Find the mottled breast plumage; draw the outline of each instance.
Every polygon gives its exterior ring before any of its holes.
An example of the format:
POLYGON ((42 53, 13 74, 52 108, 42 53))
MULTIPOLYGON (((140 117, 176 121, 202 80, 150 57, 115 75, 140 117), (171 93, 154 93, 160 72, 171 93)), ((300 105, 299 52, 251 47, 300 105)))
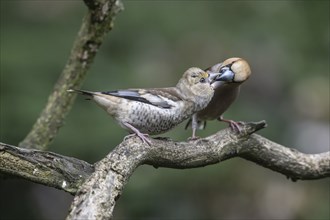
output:
POLYGON ((214 90, 210 83, 206 78, 209 74, 198 68, 194 67, 188 69, 183 75, 175 87, 143 89, 134 89, 118 90, 103 92, 93 92, 78 90, 70 90, 70 92, 77 92, 90 97, 111 116, 114 117, 119 124, 130 132, 138 135, 143 141, 149 143, 146 137, 141 133, 152 134, 160 134, 166 132, 206 106, 214 94, 214 90))

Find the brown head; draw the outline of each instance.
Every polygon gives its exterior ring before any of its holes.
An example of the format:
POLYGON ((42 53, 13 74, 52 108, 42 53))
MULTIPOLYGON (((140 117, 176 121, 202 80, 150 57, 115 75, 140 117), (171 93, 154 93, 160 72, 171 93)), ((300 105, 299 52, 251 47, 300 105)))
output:
POLYGON ((214 92, 214 90, 210 83, 209 74, 205 71, 199 68, 195 67, 191 67, 185 72, 179 82, 178 81, 177 87, 180 91, 183 96, 189 99, 196 99, 200 98, 204 99, 204 98, 208 99, 212 97, 214 92))
POLYGON ((216 75, 213 80, 216 81, 220 81, 230 83, 241 83, 245 81, 249 78, 251 74, 251 70, 249 64, 244 59, 240 58, 230 58, 226 60, 220 65, 216 64, 216 68, 211 67, 210 70, 214 70, 216 69, 216 72, 209 73, 212 75, 216 75))

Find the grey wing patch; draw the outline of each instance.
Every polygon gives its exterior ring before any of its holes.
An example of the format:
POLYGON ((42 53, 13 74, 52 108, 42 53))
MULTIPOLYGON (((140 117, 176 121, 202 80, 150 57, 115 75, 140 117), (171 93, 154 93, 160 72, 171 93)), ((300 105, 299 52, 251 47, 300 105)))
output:
POLYGON ((155 94, 151 94, 147 92, 149 91, 144 90, 141 92, 138 91, 140 90, 118 90, 114 91, 100 92, 103 94, 115 96, 123 98, 130 100, 136 101, 152 105, 157 107, 164 108, 168 108, 166 109, 173 107, 168 102, 161 97, 155 94))
POLYGON ((139 90, 116 90, 114 91, 103 92, 101 93, 106 94, 122 97, 139 97, 140 95, 138 91, 139 90))
POLYGON ((167 109, 172 107, 173 106, 169 104, 168 101, 165 100, 162 96, 157 94, 152 94, 147 92, 141 96, 143 96, 143 97, 149 101, 149 102, 158 107, 164 108, 168 108, 167 109))

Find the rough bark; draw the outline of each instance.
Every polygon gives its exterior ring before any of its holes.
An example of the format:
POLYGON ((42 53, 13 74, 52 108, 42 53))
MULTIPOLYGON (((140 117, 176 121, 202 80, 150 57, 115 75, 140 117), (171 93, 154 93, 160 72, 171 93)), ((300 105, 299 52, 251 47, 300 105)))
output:
POLYGON ((241 157, 254 162, 260 165, 281 173, 294 180, 300 179, 307 180, 324 178, 330 176, 330 157, 329 152, 320 154, 308 155, 280 145, 258 135, 252 134, 266 125, 264 121, 257 123, 249 123, 244 125, 240 134, 233 133, 230 129, 226 129, 206 138, 187 142, 176 142, 169 140, 160 140, 152 139, 152 145, 150 146, 141 143, 138 138, 130 138, 120 144, 105 158, 98 163, 94 172, 79 189, 72 204, 70 213, 66 219, 107 219, 111 218, 116 201, 120 196, 125 185, 131 175, 138 166, 142 164, 147 164, 157 167, 165 167, 182 169, 200 167, 221 162, 233 157, 241 157))
POLYGON ((75 95, 66 91, 71 88, 78 88, 81 86, 89 68, 105 36, 113 27, 113 21, 117 13, 123 9, 122 4, 120 0, 86 0, 85 2, 89 9, 86 15, 83 19, 81 27, 75 40, 68 60, 59 78, 54 87, 53 91, 48 98, 48 102, 30 131, 23 141, 19 145, 20 147, 41 149, 45 150, 56 136, 60 127, 61 127, 67 114, 70 110, 73 104, 75 95))
POLYGON ((111 217, 116 202, 129 178, 138 166, 146 164, 156 167, 163 167, 181 169, 200 167, 218 163, 234 157, 240 157, 248 160, 282 174, 293 180, 310 180, 330 177, 330 152, 318 154, 305 154, 293 149, 280 145, 254 133, 265 126, 265 122, 247 123, 243 125, 243 132, 239 134, 234 133, 231 129, 224 129, 209 137, 187 142, 177 142, 170 140, 151 139, 152 146, 143 144, 137 137, 128 138, 114 149, 102 160, 94 166, 84 161, 50 152, 28 149, 24 149, 0 143, 0 174, 23 178, 38 183, 64 190, 76 195, 68 219, 106 219, 111 217))
POLYGON ((84 161, 70 157, 64 156, 50 152, 28 149, 20 148, 6 144, 0 142, 0 173, 3 174, 21 178, 34 182, 64 190, 65 191, 74 194, 81 185, 86 179, 89 176, 94 172, 94 166, 84 161))

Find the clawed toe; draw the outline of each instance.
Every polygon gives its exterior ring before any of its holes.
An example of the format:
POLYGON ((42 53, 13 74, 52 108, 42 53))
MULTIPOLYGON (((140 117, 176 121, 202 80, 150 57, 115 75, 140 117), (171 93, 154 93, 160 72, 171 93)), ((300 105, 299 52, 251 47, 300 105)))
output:
POLYGON ((241 127, 239 126, 243 123, 237 122, 230 120, 229 124, 232 130, 238 133, 241 133, 242 131, 241 127))
POLYGON ((150 142, 149 138, 145 137, 150 135, 146 134, 142 134, 142 133, 139 135, 137 136, 143 141, 141 142, 146 143, 150 146, 151 146, 151 140, 150 142))
POLYGON ((125 136, 124 138, 124 142, 125 141, 129 138, 133 136, 136 136, 140 138, 143 143, 147 143, 150 147, 151 143, 151 142, 147 136, 150 136, 147 134, 141 134, 143 133, 138 134, 134 133, 135 134, 130 134, 125 136))
POLYGON ((221 116, 217 119, 220 121, 222 121, 228 123, 231 129, 235 132, 240 133, 242 132, 241 125, 243 125, 243 123, 241 122, 237 122, 232 120, 226 119, 225 119, 221 116))
POLYGON ((141 139, 143 143, 147 143, 150 147, 151 143, 151 141, 147 138, 148 134, 144 134, 142 133, 136 128, 130 124, 126 122, 123 122, 123 126, 124 125, 128 128, 133 132, 135 133, 133 134, 128 135, 123 139, 125 140, 129 137, 133 136, 131 135, 135 135, 137 136, 141 139))

